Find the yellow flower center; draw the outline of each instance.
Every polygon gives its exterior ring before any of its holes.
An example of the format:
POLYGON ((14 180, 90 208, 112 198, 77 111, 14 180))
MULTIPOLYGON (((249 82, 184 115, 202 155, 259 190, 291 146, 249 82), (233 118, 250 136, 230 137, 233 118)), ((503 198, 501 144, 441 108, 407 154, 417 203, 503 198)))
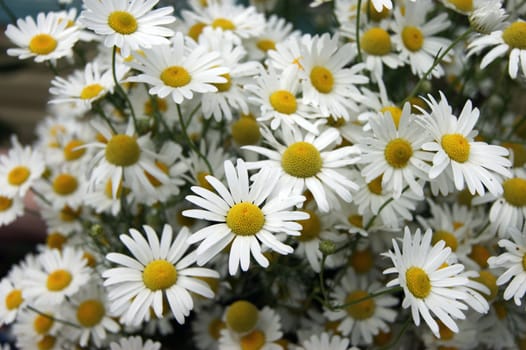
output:
POLYGON ((266 52, 270 50, 275 50, 276 45, 274 41, 270 39, 261 39, 257 42, 256 46, 262 51, 266 52))
POLYGON ((388 164, 392 167, 397 169, 404 168, 407 164, 413 153, 412 147, 410 143, 406 140, 401 138, 397 138, 390 141, 386 146, 384 153, 385 158, 388 164))
POLYGON ((106 146, 105 155, 107 161, 113 165, 126 167, 135 164, 139 160, 141 152, 140 148, 135 138, 124 134, 117 134, 112 137, 109 141, 106 146))
POLYGON ((503 195, 504 199, 510 204, 516 207, 522 207, 526 205, 526 179, 516 177, 503 181, 503 191, 504 189, 503 195))
POLYGON ((423 34, 419 28, 412 26, 408 26, 403 28, 402 35, 402 40, 404 44, 407 49, 414 52, 418 51, 422 48, 424 40, 423 34))
POLYGON ((171 263, 163 259, 151 261, 144 269, 142 275, 145 286, 149 289, 153 291, 162 290, 166 289, 172 286, 176 283, 178 274, 175 266, 171 263))
POLYGON ((526 22, 516 21, 510 25, 503 31, 502 35, 503 41, 507 44, 512 48, 517 48, 521 50, 526 50, 526 22))
POLYGON ((46 285, 47 289, 54 292, 57 292, 62 290, 69 286, 72 280, 72 276, 71 273, 63 269, 58 269, 49 274, 47 278, 46 285))
POLYGON ((379 176, 367 184, 367 186, 370 192, 377 195, 381 195, 382 193, 382 175, 379 176))
POLYGON ((73 176, 69 174, 64 173, 58 175, 54 180, 52 185, 53 189, 57 194, 62 195, 68 195, 76 191, 78 187, 78 183, 77 179, 73 176))
POLYGON ((397 129, 399 127, 399 123, 401 118, 402 113, 402 109, 401 109, 397 106, 387 106, 382 108, 381 107, 380 112, 383 113, 390 112, 390 114, 397 129))
POLYGON ((254 329, 258 321, 259 317, 259 311, 256 306, 249 302, 244 300, 240 300, 231 304, 227 309, 225 318, 226 324, 230 329, 238 333, 246 333, 254 329))
POLYGON ((352 225, 359 228, 363 228, 363 216, 357 214, 353 214, 348 217, 348 222, 352 225))
POLYGON ((255 330, 250 333, 241 337, 240 341, 241 349, 242 350, 260 350, 265 344, 265 335, 262 331, 256 330, 255 330))
POLYGON ((197 41, 203 30, 206 26, 206 24, 201 22, 197 22, 189 28, 188 32, 188 36, 189 36, 196 41, 197 41))
POLYGON ((309 241, 319 237, 321 230, 321 223, 318 215, 314 212, 310 210, 302 210, 310 215, 309 219, 302 220, 297 221, 302 225, 301 234, 297 239, 303 242, 309 241))
POLYGON ((447 247, 451 248, 452 252, 456 251, 458 244, 457 238, 450 232, 443 230, 438 230, 434 232, 432 239, 432 245, 434 245, 438 242, 442 240, 444 241, 447 247))
POLYGON ((66 222, 70 222, 76 220, 80 215, 82 209, 80 206, 78 209, 74 209, 68 206, 65 206, 60 212, 60 217, 62 221, 66 222))
POLYGON ((508 314, 505 301, 500 300, 502 301, 497 301, 492 304, 493 308, 494 307, 497 317, 499 320, 503 320, 507 315, 508 314))
POLYGON ((39 55, 46 55, 52 52, 56 49, 57 45, 57 41, 51 36, 47 34, 38 34, 33 36, 29 44, 29 50, 33 53, 39 55))
POLYGON ((191 76, 185 68, 181 66, 171 66, 164 69, 161 73, 160 79, 162 80, 164 84, 175 88, 184 86, 191 82, 191 76))
POLYGON ((65 160, 67 161, 71 161, 76 160, 80 158, 85 154, 86 150, 87 149, 83 148, 78 149, 77 147, 84 145, 83 141, 76 139, 74 139, 69 142, 65 146, 63 151, 65 160))
POLYGON ((497 277, 487 270, 483 270, 479 272, 479 277, 472 279, 484 285, 489 289, 490 293, 488 294, 483 293, 484 297, 489 301, 493 300, 497 295, 498 291, 497 281, 497 277))
POLYGON ((307 142, 300 141, 292 144, 285 150, 282 156, 281 164, 285 172, 292 176, 302 178, 306 178, 314 176, 321 170, 323 162, 320 153, 315 146, 307 142))
MULTIPOLYGON (((106 183, 104 192, 108 199, 109 198, 113 198, 112 194, 113 192, 113 185, 111 180, 108 180, 106 183)), ((120 182, 118 187, 116 195, 116 199, 120 199, 120 198, 122 194, 122 182, 120 182)))
POLYGON ((24 166, 16 166, 10 170, 7 176, 8 183, 13 186, 19 186, 25 182, 29 178, 30 174, 30 170, 28 167, 24 166))
MULTIPOLYGON (((384 6, 380 12, 376 10, 374 6, 372 1, 369 1, 369 6, 368 12, 369 10, 369 16, 372 21, 374 21, 378 22, 385 18, 389 17, 390 13, 389 9, 384 6)), ((363 9, 367 11, 367 8, 363 9)))
POLYGON ((344 126, 346 123, 345 119, 342 117, 337 117, 330 115, 327 119, 327 125, 333 127, 338 128, 344 126))
POLYGON ((241 146, 248 145, 252 145, 257 144, 261 137, 261 134, 258 122, 250 115, 243 115, 231 125, 231 131, 232 137, 237 144, 241 146))
POLYGON ((439 331, 440 339, 445 341, 453 339, 455 333, 446 326, 439 320, 437 322, 439 329, 439 331))
POLYGON ((370 249, 366 249, 362 250, 357 250, 353 252, 349 259, 350 265, 354 268, 355 272, 359 274, 363 274, 369 272, 373 268, 374 264, 374 257, 370 249))
POLYGON ((526 272, 526 254, 524 254, 522 258, 522 264, 523 270, 525 270, 526 272))
POLYGON ((137 31, 138 25, 136 18, 131 14, 125 11, 114 11, 109 15, 108 20, 108 25, 116 32, 120 34, 128 35, 137 31))
POLYGON ((514 168, 518 167, 522 167, 526 162, 526 148, 524 145, 516 143, 503 142, 501 145, 513 151, 513 166, 514 168))
MULTIPOLYGON (((162 185, 162 184, 156 177, 145 171, 145 175, 149 181, 154 187, 158 187, 162 185)), ((155 163, 156 167, 161 170, 164 174, 168 174, 169 172, 169 168, 166 164, 162 162, 157 160, 155 163)))
POLYGON ((387 54, 391 52, 391 41, 389 33, 385 30, 379 27, 375 27, 366 31, 362 36, 360 42, 363 50, 369 54, 373 55, 382 56, 387 54))
POLYGON ((316 66, 311 69, 310 75, 310 79, 312 84, 319 92, 324 93, 328 93, 332 91, 334 83, 334 78, 332 72, 328 69, 324 67, 320 66, 316 66))
POLYGON ((224 83, 216 83, 212 84, 218 89, 218 92, 225 92, 230 90, 232 83, 230 74, 226 73, 220 76, 224 77, 226 80, 226 82, 224 83))
POLYGON ((97 262, 95 257, 90 253, 88 252, 84 252, 82 256, 83 259, 86 260, 86 265, 93 268, 94 267, 95 267, 97 262))
MULTIPOLYGON (((376 306, 373 298, 370 298, 348 306, 346 308, 347 313, 355 320, 363 320, 371 318, 374 314, 376 306)), ((345 299, 345 303, 351 303, 369 296, 368 292, 361 290, 356 290, 356 291, 349 293, 345 299)))
POLYGON ((259 207, 249 202, 241 202, 231 207, 226 216, 226 223, 233 233, 237 235, 247 236, 254 235, 260 231, 264 225, 265 221, 265 216, 259 207))
POLYGON ((37 342, 37 344, 38 350, 49 350, 53 348, 55 344, 56 340, 56 337, 50 335, 46 335, 41 339, 37 342))
POLYGON ((51 249, 57 249, 61 250, 63 246, 67 239, 67 237, 62 234, 58 232, 53 232, 49 234, 48 235, 46 239, 46 245, 51 249))
POLYGON ((410 292, 417 298, 424 299, 430 294, 431 290, 431 285, 429 277, 426 272, 422 269, 418 267, 413 266, 408 269, 405 274, 407 286, 410 292))
POLYGON ((469 158, 470 152, 470 146, 469 142, 463 135, 459 134, 447 134, 443 136, 442 135, 441 144, 442 147, 449 157, 451 159, 457 162, 462 163, 466 162, 469 158))
POLYGON ((206 176, 210 175, 210 173, 206 172, 202 171, 204 172, 198 172, 197 174, 197 178, 199 186, 203 187, 211 191, 214 191, 214 189, 210 183, 206 180, 206 176))
POLYGON ((210 322, 210 323, 208 327, 208 331, 210 336, 215 340, 219 340, 221 330, 225 328, 226 324, 220 319, 215 319, 210 322))
POLYGON ((149 99, 145 102, 143 111, 145 115, 149 116, 153 116, 155 110, 162 112, 166 112, 168 108, 166 101, 167 100, 157 97, 152 97, 155 101, 155 108, 152 102, 152 99, 149 99))
POLYGON ((18 308, 24 300, 22 296, 22 291, 19 289, 15 289, 10 292, 9 292, 5 298, 5 305, 8 311, 9 310, 13 310, 18 308))
POLYGON ((297 104, 295 96, 287 90, 278 90, 274 92, 269 96, 269 101, 272 106, 277 112, 285 114, 291 114, 296 112, 297 108, 297 104))
POLYGON ((39 314, 35 316, 33 323, 33 328, 37 334, 41 334, 39 335, 45 334, 49 332, 54 323, 54 320, 51 314, 39 314))
POLYGON ((235 30, 236 28, 235 24, 231 21, 225 18, 216 18, 211 24, 214 29, 216 28, 220 28, 223 30, 227 31, 231 30, 235 30))
POLYGON ((105 88, 101 85, 96 83, 95 84, 91 84, 84 87, 81 92, 80 94, 80 98, 86 100, 96 98, 104 89, 105 88))
POLYGON ((474 244, 471 248, 471 253, 470 251, 469 257, 474 261, 482 268, 486 268, 488 267, 488 263, 487 261, 491 255, 491 254, 487 248, 480 244, 474 244))
POLYGON ((380 330, 378 334, 376 334, 373 338, 373 342, 376 346, 383 347, 388 345, 391 341, 393 337, 393 335, 391 331, 384 331, 380 330))
POLYGON ((90 299, 83 302, 78 306, 76 315, 79 323, 84 327, 88 328, 93 327, 101 322, 105 314, 105 309, 103 304, 98 300, 94 299, 90 299))
POLYGON ((4 196, 0 196, 0 212, 6 211, 10 209, 12 207, 13 201, 12 199, 4 196))
POLYGON ((473 10, 473 0, 448 0, 448 2, 454 6, 455 6, 456 9, 463 12, 469 12, 473 10))

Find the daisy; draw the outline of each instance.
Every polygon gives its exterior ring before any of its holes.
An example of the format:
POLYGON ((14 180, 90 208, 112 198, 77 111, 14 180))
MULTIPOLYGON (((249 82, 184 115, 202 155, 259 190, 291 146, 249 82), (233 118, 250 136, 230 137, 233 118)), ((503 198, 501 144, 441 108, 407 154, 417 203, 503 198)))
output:
POLYGON ((214 305, 211 309, 203 310, 196 314, 196 318, 192 321, 193 339, 198 349, 203 350, 218 350, 218 343, 221 330, 225 328, 226 324, 222 319, 223 309, 217 305, 214 305))
POLYGON ((305 34, 300 37, 294 36, 288 38, 282 42, 277 43, 274 50, 269 50, 267 53, 269 57, 266 64, 268 66, 272 66, 281 72, 291 65, 297 66, 300 70, 304 70, 301 60, 303 56, 303 51, 305 51, 312 41, 312 38, 310 34, 305 34))
POLYGON ((509 54, 508 65, 508 74, 512 79, 516 79, 518 75, 520 66, 523 75, 526 75, 526 41, 524 33, 526 32, 526 21, 520 20, 511 23, 501 30, 495 30, 488 35, 484 35, 473 40, 468 46, 469 51, 468 55, 477 54, 489 47, 493 47, 483 58, 481 62, 481 69, 485 68, 497 58, 509 54))
POLYGON ((23 292, 20 288, 20 281, 15 281, 19 283, 13 283, 14 281, 7 277, 4 277, 0 282, 0 300, 4 300, 0 304, 0 325, 8 324, 12 323, 16 318, 19 311, 21 309, 25 306, 23 292))
POLYGON ((157 0, 139 0, 135 1, 121 0, 111 0, 103 2, 96 0, 87 0, 83 2, 84 8, 79 19, 81 23, 98 34, 104 37, 104 45, 107 47, 118 47, 121 51, 123 57, 129 56, 132 51, 149 48, 155 45, 170 43, 166 37, 170 37, 174 34, 173 31, 163 26, 174 22, 176 17, 172 16, 173 7, 164 7, 153 9, 159 1, 157 0))
POLYGON ((57 59, 68 56, 69 57, 73 56, 73 52, 72 48, 79 38, 79 32, 76 26, 68 27, 68 21, 59 21, 58 16, 54 13, 45 14, 40 12, 35 20, 29 16, 24 19, 18 19, 16 25, 9 24, 5 32, 6 36, 20 48, 11 48, 7 50, 7 54, 11 56, 17 56, 21 59, 35 57, 35 62, 41 62, 48 61, 55 62, 57 59))
POLYGON ((23 197, 35 181, 41 177, 45 169, 45 165, 42 154, 28 146, 23 147, 19 142, 16 136, 12 136, 11 140, 12 146, 6 155, 0 155, 0 195, 10 197, 18 196, 23 197))
POLYGON ((330 296, 339 305, 351 304, 336 311, 325 310, 325 315, 331 321, 339 321, 337 329, 343 335, 349 335, 352 344, 356 345, 361 344, 372 344, 373 336, 379 333, 379 331, 387 331, 389 328, 387 322, 391 323, 395 320, 397 313, 392 308, 398 304, 397 298, 389 295, 384 295, 364 300, 358 303, 350 304, 360 299, 368 297, 373 292, 381 289, 381 285, 376 282, 371 283, 363 279, 358 279, 356 274, 352 270, 348 270, 339 283, 335 287, 330 296))
POLYGON ((382 175, 382 187, 392 188, 395 199, 399 198, 406 184, 417 196, 423 196, 422 182, 417 182, 417 178, 426 180, 430 167, 427 162, 432 160, 432 154, 421 150, 421 146, 429 140, 429 135, 425 133, 422 127, 415 125, 415 117, 410 112, 411 106, 406 102, 397 124, 389 112, 369 119, 369 123, 372 129, 373 136, 362 139, 360 145, 362 152, 361 163, 365 165, 362 171, 365 181, 369 182, 382 175))
POLYGON ((469 308, 461 301, 469 297, 465 292, 457 288, 468 284, 468 278, 459 276, 465 267, 461 264, 451 264, 446 267, 442 267, 451 253, 451 249, 445 246, 445 241, 440 241, 431 247, 432 231, 428 229, 422 236, 419 228, 412 236, 408 227, 405 228, 401 252, 397 242, 393 239, 394 252, 390 251, 383 254, 392 260, 394 267, 384 270, 384 274, 395 273, 399 276, 387 283, 387 287, 402 286, 404 293, 404 298, 402 304, 403 308, 411 307, 412 319, 418 327, 421 315, 435 336, 439 337, 439 329, 437 321, 431 316, 431 312, 449 329, 456 333, 460 331, 454 319, 465 319, 463 311, 469 308))
POLYGON ((368 83, 368 78, 358 73, 364 68, 362 64, 356 64, 349 68, 344 68, 352 58, 352 44, 346 44, 340 47, 338 37, 325 34, 313 38, 309 45, 304 47, 300 63, 303 68, 303 101, 319 108, 323 115, 335 115, 349 120, 349 110, 358 111, 358 102, 362 95, 355 85, 368 83))
POLYGON ((424 117, 417 119, 432 135, 434 141, 425 143, 421 146, 425 150, 435 152, 432 165, 429 174, 430 179, 439 182, 439 187, 441 182, 454 182, 456 190, 462 190, 466 184, 470 193, 483 195, 486 188, 491 194, 498 195, 503 192, 500 176, 511 177, 510 171, 511 163, 506 157, 509 153, 506 148, 495 145, 489 145, 484 142, 473 141, 477 133, 473 128, 479 118, 479 110, 472 107, 471 100, 467 101, 458 118, 452 114, 452 109, 443 93, 440 92, 441 99, 438 103, 430 94, 427 102, 431 110, 430 114, 424 111, 424 117))
POLYGON ((356 350, 356 347, 349 348, 349 339, 345 338, 341 338, 340 336, 331 334, 326 332, 319 334, 314 334, 307 340, 302 343, 301 350, 318 350, 322 349, 327 350, 356 350))
POLYGON ((133 336, 135 337, 121 338, 116 342, 110 343, 110 350, 161 350, 161 343, 157 342, 153 342, 153 341, 149 339, 143 342, 142 338, 138 336, 133 336))
POLYGON ((80 206, 83 202, 84 196, 87 192, 87 181, 83 173, 79 173, 64 166, 63 168, 50 175, 46 182, 42 181, 35 185, 35 189, 49 200, 53 208, 60 210, 65 206, 76 207, 80 206))
POLYGON ((18 196, 11 197, 0 195, 0 226, 8 225, 24 214, 24 203, 22 198, 18 196))
POLYGON ((276 237, 276 233, 298 236, 301 225, 293 221, 308 218, 307 213, 289 210, 294 206, 299 206, 305 198, 299 195, 286 196, 273 194, 278 184, 278 177, 273 169, 263 169, 257 175, 250 186, 249 182, 247 165, 239 158, 236 168, 228 159, 224 164, 224 168, 228 185, 228 190, 216 177, 206 175, 206 179, 216 193, 202 187, 194 186, 190 189, 197 195, 187 195, 186 200, 204 209, 190 209, 183 212, 185 216, 216 222, 196 232, 189 239, 189 243, 201 242, 196 251, 198 264, 203 265, 213 258, 232 242, 229 255, 229 273, 234 276, 240 267, 244 271, 248 270, 251 256, 263 267, 269 267, 269 261, 261 252, 261 243, 272 250, 285 255, 293 252, 293 248, 283 243, 276 237))
POLYGON ((197 257, 193 252, 184 256, 189 247, 188 238, 190 234, 187 228, 183 227, 173 240, 172 226, 165 224, 163 228, 160 241, 154 229, 147 225, 143 226, 147 239, 137 230, 132 228, 129 231, 130 235, 120 234, 120 239, 133 256, 112 252, 107 255, 106 259, 119 265, 103 272, 104 284, 109 289, 108 296, 110 303, 110 311, 123 310, 122 321, 129 325, 138 325, 148 316, 151 308, 158 318, 162 318, 166 301, 178 323, 183 324, 194 305, 190 292, 198 294, 211 299, 215 295, 205 282, 201 281, 198 277, 205 277, 218 278, 217 272, 206 268, 191 267, 197 257))
POLYGON ((57 321, 56 318, 61 318, 61 314, 55 310, 48 308, 39 307, 40 313, 26 309, 21 310, 17 318, 17 320, 13 325, 13 332, 16 337, 29 341, 37 342, 48 337, 57 335, 59 331, 63 328, 63 324, 57 321))
POLYGON ((284 19, 272 14, 266 21, 265 28, 262 34, 257 37, 247 40, 244 43, 250 58, 256 60, 264 60, 268 55, 269 51, 276 49, 276 45, 290 38, 299 36, 299 31, 293 31, 293 26, 284 19))
POLYGON ((58 305, 64 301, 66 297, 70 297, 78 291, 81 287, 87 283, 91 272, 87 265, 87 260, 84 259, 82 251, 69 246, 66 246, 61 251, 54 249, 45 249, 38 257, 40 268, 28 268, 26 272, 26 277, 22 282, 22 288, 24 291, 24 295, 28 302, 33 302, 37 305, 58 305))
POLYGON ((470 25, 478 32, 482 34, 489 34, 494 31, 503 29, 505 25, 505 20, 508 16, 505 9, 502 8, 503 4, 499 1, 485 0, 479 0, 474 3, 474 9, 469 15, 470 25))
MULTIPOLYGON (((434 63, 435 58, 439 52, 444 50, 450 45, 450 40, 440 37, 434 36, 450 27, 450 23, 447 18, 447 13, 442 13, 430 20, 426 19, 428 11, 433 7, 430 0, 421 0, 414 2, 408 2, 405 7, 404 16, 400 8, 395 12, 395 21, 393 25, 394 34, 393 41, 400 53, 401 59, 410 64, 412 73, 420 77, 424 75, 434 63)), ((433 69, 431 73, 432 77, 439 77, 445 74, 441 64, 437 64, 433 69)), ((443 60, 448 61, 448 55, 443 60)))
POLYGON ((489 258, 488 261, 490 268, 506 268, 506 271, 498 277, 497 282, 499 286, 509 283, 504 292, 504 299, 509 300, 513 297, 515 304, 521 306, 521 299, 526 292, 526 239, 525 234, 515 228, 510 228, 508 232, 512 239, 501 239, 498 243, 499 246, 507 250, 498 256, 489 258))
POLYGON ((304 135, 295 128, 290 130, 283 129, 283 135, 284 144, 278 142, 268 130, 263 132, 264 137, 273 149, 257 146, 246 146, 242 148, 264 155, 270 159, 247 163, 249 169, 260 168, 270 168, 279 170, 278 177, 281 187, 293 194, 300 194, 307 189, 311 192, 318 207, 323 212, 328 212, 330 208, 338 205, 336 200, 328 201, 328 196, 339 197, 349 203, 352 199, 351 190, 357 190, 358 186, 348 178, 348 170, 344 168, 359 161, 359 149, 355 146, 346 146, 334 149, 335 145, 339 143, 340 136, 337 130, 333 128, 326 129, 318 136, 311 134, 304 135))
POLYGON ((187 37, 178 32, 173 39, 173 46, 161 45, 145 50, 140 54, 134 55, 134 61, 130 62, 131 66, 142 73, 131 77, 127 81, 146 83, 153 86, 148 90, 150 94, 164 98, 170 95, 175 103, 180 104, 186 99, 192 99, 195 93, 217 92, 218 88, 214 84, 226 83, 227 79, 223 75, 230 72, 227 68, 221 66, 222 61, 218 52, 207 52, 205 48, 197 45, 187 37))

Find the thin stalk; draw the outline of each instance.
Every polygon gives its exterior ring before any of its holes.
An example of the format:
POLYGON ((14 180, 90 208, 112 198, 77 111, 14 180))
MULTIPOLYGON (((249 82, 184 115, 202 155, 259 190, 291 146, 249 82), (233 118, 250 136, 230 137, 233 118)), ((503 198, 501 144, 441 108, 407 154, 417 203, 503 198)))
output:
MULTIPOLYGON (((382 204, 382 205, 379 209, 377 214, 376 214, 369 220, 364 228, 366 231, 370 229, 377 217, 386 206, 394 200, 394 198, 392 197, 382 204)), ((402 191, 403 194, 409 187, 410 186, 406 186, 402 191)))
POLYGON ((52 206, 52 203, 41 193, 32 187, 31 186, 31 190, 33 193, 35 195, 41 200, 45 203, 50 206, 52 206))
POLYGON ((395 348, 395 347, 403 335, 407 330, 409 326, 411 323, 411 317, 407 318, 402 327, 400 331, 397 335, 395 339, 389 344, 388 344, 385 346, 380 348, 379 350, 385 350, 393 348, 395 348))
POLYGON ((15 24, 17 20, 17 18, 12 10, 5 4, 4 0, 0 0, 0 6, 4 11, 7 15, 12 23, 15 24))
POLYGON ((117 130, 115 128, 109 119, 100 105, 100 104, 97 103, 93 105, 93 110, 97 112, 101 118, 105 120, 105 121, 108 125, 114 134, 118 134, 117 130))
POLYGON ((320 270, 319 277, 320 291, 321 291, 323 298, 323 304, 329 306, 327 307, 332 308, 328 299, 328 296, 325 287, 324 275, 325 265, 326 260, 327 256, 324 252, 322 255, 322 257, 320 270))
POLYGON ((130 113, 132 117, 136 132, 138 129, 138 125, 137 120, 134 109, 129 98, 127 94, 122 87, 119 82, 116 75, 116 61, 117 47, 115 46, 113 47, 112 58, 112 74, 114 82, 116 89, 120 95, 124 98, 130 110, 130 113))
POLYGON ((45 313, 41 311, 30 305, 28 305, 27 308, 32 311, 40 315, 50 319, 57 322, 77 328, 80 328, 80 326, 76 324, 66 320, 60 319, 45 313))

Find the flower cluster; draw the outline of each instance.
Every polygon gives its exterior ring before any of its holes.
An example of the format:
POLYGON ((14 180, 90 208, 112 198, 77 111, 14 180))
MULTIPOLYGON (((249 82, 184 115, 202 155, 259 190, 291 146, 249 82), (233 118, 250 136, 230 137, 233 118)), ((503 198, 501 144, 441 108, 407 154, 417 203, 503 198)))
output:
POLYGON ((522 94, 526 93, 526 5, 517 0, 316 0, 320 15, 337 19, 315 34, 303 34, 271 9, 280 9, 276 1, 254 1, 253 5, 242 5, 233 0, 190 0, 184 9, 163 6, 158 0, 84 0, 81 12, 74 8, 18 19, 4 32, 14 45, 7 54, 48 64, 55 74, 51 82, 48 116, 39 123, 35 143, 24 147, 14 135, 8 152, 0 156, 0 225, 7 225, 25 214, 24 197, 33 194, 40 214, 46 223, 47 240, 0 279, 0 325, 8 325, 19 349, 158 349, 167 347, 230 350, 336 350, 386 348, 474 349, 514 349, 525 345, 526 331, 522 301, 526 292, 526 153, 522 94))

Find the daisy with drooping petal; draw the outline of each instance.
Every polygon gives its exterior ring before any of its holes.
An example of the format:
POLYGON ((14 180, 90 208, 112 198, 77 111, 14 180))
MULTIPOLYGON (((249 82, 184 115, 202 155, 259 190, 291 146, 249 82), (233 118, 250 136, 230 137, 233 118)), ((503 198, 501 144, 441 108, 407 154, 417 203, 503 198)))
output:
POLYGON ((484 142, 473 141, 477 133, 473 128, 479 117, 479 110, 472 107, 471 100, 467 101, 458 118, 452 113, 452 109, 443 93, 440 92, 441 99, 438 103, 430 94, 427 102, 431 110, 430 114, 424 111, 424 117, 417 119, 432 135, 435 140, 421 145, 424 150, 435 152, 432 165, 428 175, 433 182, 438 182, 437 186, 444 195, 447 190, 447 183, 453 182, 457 190, 462 190, 466 185, 470 193, 483 195, 487 189, 491 194, 500 195, 503 191, 501 177, 511 177, 509 169, 512 163, 505 157, 509 153, 506 148, 495 145, 489 145, 484 142))
POLYGON ((132 82, 142 82, 153 86, 149 89, 149 93, 164 98, 170 95, 176 104, 180 104, 186 99, 192 99, 195 92, 200 93, 215 92, 219 89, 213 84, 224 84, 228 80, 222 75, 230 73, 227 68, 220 65, 222 61, 218 52, 207 52, 205 48, 197 45, 190 39, 184 37, 182 33, 178 32, 173 39, 173 45, 159 45, 145 50, 140 54, 134 55, 134 61, 130 62, 131 66, 142 73, 127 79, 132 82))
POLYGON ((301 345, 300 350, 319 350, 321 349, 326 350, 356 350, 357 348, 353 347, 349 349, 349 339, 340 337, 340 336, 332 334, 325 332, 320 334, 316 334, 312 335, 309 339, 304 341, 301 345))
POLYGON ((309 218, 307 213, 289 210, 295 206, 299 205, 306 199, 300 195, 287 196, 273 193, 277 187, 279 179, 274 169, 262 169, 250 185, 246 163, 239 159, 235 168, 231 161, 224 161, 225 176, 228 184, 228 189, 216 178, 212 176, 206 176, 207 181, 216 193, 202 187, 195 186, 190 189, 197 195, 189 195, 185 199, 203 209, 184 210, 183 215, 199 219, 207 220, 215 223, 196 232, 190 237, 189 242, 194 243, 201 242, 197 250, 197 263, 203 265, 219 253, 232 242, 229 254, 229 274, 234 275, 238 271, 239 265, 244 272, 248 270, 252 256, 258 264, 264 267, 269 267, 269 260, 262 254, 261 243, 266 247, 281 254, 288 254, 293 252, 293 248, 281 242, 275 234, 280 233, 296 236, 300 235, 301 225, 294 221, 309 218))
POLYGON ((448 329, 458 333, 458 327, 454 319, 465 319, 463 311, 469 309, 462 301, 469 297, 466 292, 457 288, 467 285, 469 279, 458 275, 465 269, 462 264, 452 264, 442 268, 451 253, 451 249, 445 246, 445 241, 440 241, 431 247, 432 231, 428 229, 423 236, 418 228, 413 236, 407 226, 405 228, 401 251, 397 242, 393 238, 393 250, 383 254, 392 260, 394 267, 384 270, 384 274, 398 273, 396 278, 387 283, 387 287, 402 286, 404 293, 404 298, 402 304, 403 308, 411 308, 412 317, 414 322, 418 326, 422 317, 435 336, 439 337, 439 329, 437 321, 431 316, 432 312, 448 329))
POLYGON ((190 245, 188 241, 190 233, 186 227, 182 228, 174 239, 171 225, 165 224, 163 228, 160 240, 153 228, 147 225, 143 226, 147 239, 137 230, 133 228, 129 230, 130 235, 120 234, 120 239, 134 257, 119 253, 109 253, 105 258, 121 266, 103 271, 104 285, 109 288, 108 297, 110 304, 110 311, 123 310, 122 321, 128 325, 138 325, 148 317, 151 308, 158 318, 162 318, 166 302, 178 323, 183 324, 194 305, 190 291, 210 299, 215 295, 206 282, 202 281, 198 277, 218 278, 220 274, 210 269, 190 266, 195 263, 196 256, 194 252, 185 255, 190 245))
POLYGON ((110 350, 161 350, 161 343, 157 342, 153 342, 153 341, 149 339, 143 342, 142 338, 138 336, 133 336, 135 337, 120 338, 118 342, 114 342, 110 343, 110 350))
POLYGON ((104 36, 104 45, 108 47, 116 47, 120 48, 123 58, 129 56, 131 52, 141 49, 149 48, 155 45, 170 43, 166 37, 170 37, 174 34, 172 30, 163 26, 172 23, 176 20, 172 15, 173 7, 164 7, 153 9, 160 0, 137 0, 133 1, 123 0, 110 0, 102 2, 98 0, 84 0, 84 9, 81 14, 80 19, 81 23, 98 34, 104 36))
POLYGON ((7 50, 7 54, 11 56, 17 56, 21 59, 35 57, 36 62, 50 61, 54 62, 59 58, 73 55, 73 47, 79 37, 79 32, 77 27, 67 27, 67 21, 59 21, 59 17, 54 13, 45 14, 40 12, 35 20, 29 16, 24 19, 18 19, 16 25, 9 24, 5 32, 6 36, 20 48, 11 48, 7 50))
POLYGON ((335 128, 328 128, 318 136, 309 133, 304 134, 295 128, 289 130, 283 129, 283 138, 284 144, 278 142, 268 130, 263 132, 264 137, 273 149, 257 146, 246 146, 242 148, 264 155, 270 159, 246 163, 249 168, 269 168, 278 169, 280 186, 293 194, 302 194, 307 188, 312 194, 321 212, 328 212, 333 207, 338 205, 337 200, 328 200, 329 195, 334 199, 338 197, 349 203, 352 199, 351 190, 357 190, 358 186, 348 178, 348 170, 344 168, 359 161, 359 149, 355 146, 346 146, 334 149, 335 145, 339 143, 341 137, 335 128))

